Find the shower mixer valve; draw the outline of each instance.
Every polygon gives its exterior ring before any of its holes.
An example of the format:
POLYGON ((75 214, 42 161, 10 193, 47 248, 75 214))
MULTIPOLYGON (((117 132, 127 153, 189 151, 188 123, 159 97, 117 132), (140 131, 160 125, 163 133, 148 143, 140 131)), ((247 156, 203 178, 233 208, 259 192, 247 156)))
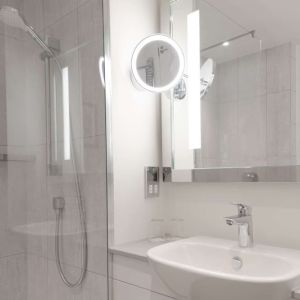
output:
POLYGON ((63 197, 53 197, 53 209, 56 210, 64 209, 65 205, 65 201, 63 197))

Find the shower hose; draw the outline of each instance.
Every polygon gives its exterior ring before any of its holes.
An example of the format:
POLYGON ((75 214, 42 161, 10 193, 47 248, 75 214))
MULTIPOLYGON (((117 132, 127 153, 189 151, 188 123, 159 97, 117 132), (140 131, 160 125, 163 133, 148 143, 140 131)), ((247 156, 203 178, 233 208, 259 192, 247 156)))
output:
MULTIPOLYGON (((60 208, 55 208, 56 212, 56 218, 55 241, 55 250, 56 262, 60 277, 63 281, 68 287, 73 288, 80 286, 84 279, 86 274, 87 266, 87 233, 85 229, 86 228, 84 215, 83 214, 83 210, 80 209, 80 218, 81 226, 82 252, 82 256, 83 264, 79 278, 75 282, 71 282, 66 276, 63 270, 61 262, 60 249, 60 233, 62 220, 62 216, 64 207, 64 198, 55 198, 54 201, 63 203, 60 208)), ((77 201, 80 202, 80 200, 77 201)))
MULTIPOLYGON (((63 197, 53 197, 53 207, 56 213, 55 243, 55 251, 56 263, 58 270, 60 276, 62 280, 68 287, 73 288, 79 287, 82 283, 85 278, 87 270, 88 256, 87 232, 86 219, 81 192, 78 173, 77 164, 76 154, 73 148, 73 144, 71 141, 71 159, 73 166, 75 177, 76 196, 79 213, 80 223, 81 245, 82 263, 80 276, 77 280, 73 282, 68 279, 64 272, 62 267, 60 251, 61 247, 60 242, 61 231, 61 227, 63 215, 63 211, 65 207, 65 201, 63 197)), ((70 129, 72 134, 72 126, 70 129)))

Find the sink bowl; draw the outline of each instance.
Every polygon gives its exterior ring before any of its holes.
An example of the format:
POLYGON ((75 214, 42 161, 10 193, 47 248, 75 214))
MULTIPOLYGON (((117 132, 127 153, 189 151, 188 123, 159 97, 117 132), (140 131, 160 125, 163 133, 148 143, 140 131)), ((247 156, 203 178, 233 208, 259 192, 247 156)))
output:
POLYGON ((165 284, 177 295, 179 299, 202 300, 280 300, 291 299, 292 292, 300 287, 300 251, 266 246, 260 245, 256 245, 252 248, 239 248, 236 241, 225 240, 206 237, 196 237, 166 244, 153 248, 148 251, 148 258, 155 271, 165 284))

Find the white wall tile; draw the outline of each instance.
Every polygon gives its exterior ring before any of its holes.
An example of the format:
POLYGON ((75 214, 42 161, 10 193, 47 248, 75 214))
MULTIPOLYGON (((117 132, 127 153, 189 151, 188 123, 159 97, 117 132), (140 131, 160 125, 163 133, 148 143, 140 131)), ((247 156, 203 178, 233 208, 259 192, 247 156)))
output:
POLYGON ((156 293, 155 293, 148 290, 144 289, 115 280, 113 282, 113 288, 114 292, 113 296, 113 300, 131 300, 135 299, 144 300, 168 300, 173 299, 156 293))
POLYGON ((219 120, 220 128, 219 132, 220 146, 219 150, 220 152, 220 159, 222 166, 237 166, 239 162, 238 142, 238 103, 235 101, 229 102, 220 103, 219 108, 219 120))
POLYGON ((269 94, 267 97, 267 158, 270 163, 273 160, 279 164, 283 164, 288 160, 291 153, 291 93, 289 91, 275 94, 269 94))
POLYGON ((26 299, 26 255, 14 255, 0 259, 0 285, 1 297, 4 299, 18 300, 22 300, 26 299))
POLYGON ((44 299, 51 300, 48 297, 47 276, 48 268, 48 262, 46 257, 40 257, 36 255, 26 255, 27 267, 26 281, 27 285, 27 298, 25 299, 36 300, 44 299))
POLYGON ((241 164, 245 166, 261 166, 266 164, 266 138, 267 134, 266 130, 267 124, 267 107, 266 96, 263 96, 255 98, 251 98, 246 101, 244 100, 239 101, 238 108, 238 151, 240 155, 241 164))
POLYGON ((264 50, 263 52, 257 53, 243 57, 238 60, 238 96, 240 101, 244 99, 251 98, 262 95, 266 94, 267 79, 266 72, 266 53, 264 50))
POLYGON ((97 135, 105 133, 105 118, 104 114, 105 110, 105 98, 104 89, 101 85, 98 62, 100 57, 103 53, 101 41, 91 41, 88 45, 80 48, 79 53, 79 64, 81 105, 83 110, 82 119, 83 117, 83 136, 86 137, 97 135))
MULTIPOLYGON (((98 41, 98 43, 101 43, 103 39, 102 34, 103 30, 102 13, 102 9, 101 2, 97 0, 89 0, 84 2, 82 6, 78 7, 78 41, 79 45, 81 45, 95 41, 98 41)), ((77 0, 82 1, 84 0, 77 0)))
POLYGON ((290 44, 286 44, 267 50, 267 89, 268 93, 276 93, 285 91, 291 89, 291 59, 290 44))
MULTIPOLYGON (((61 53, 63 54, 70 50, 74 48, 78 45, 78 26, 77 11, 73 10, 55 23, 50 26, 46 27, 46 34, 59 40, 60 42, 61 53)), ((46 23, 47 21, 47 12, 49 12, 49 9, 47 9, 47 5, 56 5, 59 10, 59 12, 63 12, 63 7, 59 4, 66 5, 71 5, 76 0, 72 0, 60 1, 59 0, 51 1, 45 0, 46 4, 45 10, 46 16, 46 23)))
POLYGON ((221 67, 217 66, 216 76, 218 79, 218 100, 221 102, 233 101, 237 101, 238 93, 238 62, 237 60, 233 60, 222 64, 221 67))
POLYGON ((202 159, 206 160, 207 158, 212 159, 218 159, 219 157, 219 104, 215 102, 211 102, 205 98, 202 102, 202 147, 201 149, 202 159))
POLYGON ((67 14, 73 11, 76 7, 77 1, 75 0, 66 0, 62 1, 58 0, 50 0, 52 1, 47 0, 43 0, 44 2, 45 26, 46 25, 47 26, 52 25, 58 21, 67 14))

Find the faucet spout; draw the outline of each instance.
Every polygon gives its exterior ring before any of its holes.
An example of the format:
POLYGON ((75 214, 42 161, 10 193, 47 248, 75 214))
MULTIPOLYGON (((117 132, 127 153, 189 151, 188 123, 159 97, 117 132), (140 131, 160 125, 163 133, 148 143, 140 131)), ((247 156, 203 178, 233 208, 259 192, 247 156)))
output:
POLYGON ((225 218, 226 224, 230 226, 234 225, 238 225, 238 230, 239 246, 244 248, 247 247, 252 247, 253 245, 253 226, 252 221, 251 208, 247 206, 242 204, 238 204, 238 215, 234 216, 227 217, 225 218))

